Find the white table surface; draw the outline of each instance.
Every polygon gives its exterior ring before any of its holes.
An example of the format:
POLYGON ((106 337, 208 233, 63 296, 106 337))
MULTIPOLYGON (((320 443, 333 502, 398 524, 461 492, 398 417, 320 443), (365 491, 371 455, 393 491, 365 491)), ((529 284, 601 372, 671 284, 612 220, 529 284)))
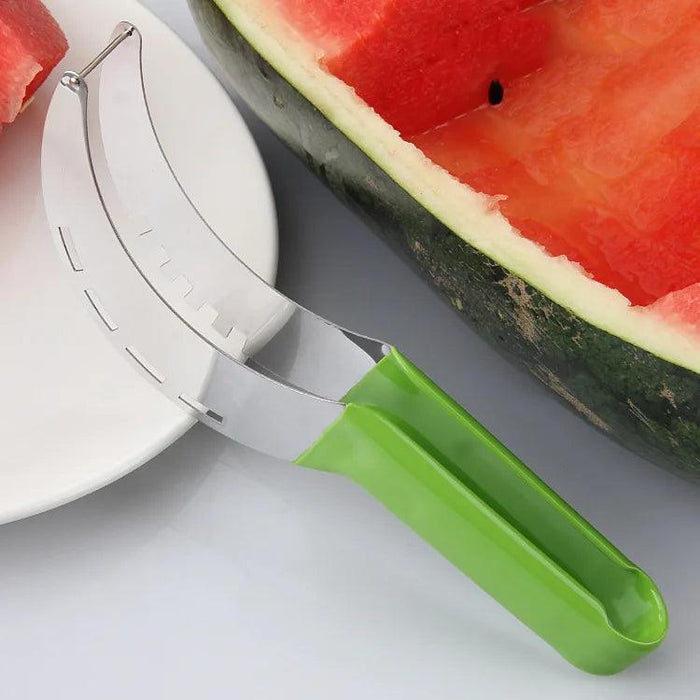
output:
MULTIPOLYGON (((577 672, 354 485, 339 478, 286 465, 231 444, 199 427, 149 464, 102 491, 54 511, 0 528, 0 697, 9 700, 73 700, 227 698, 262 700, 524 698, 668 699, 700 697, 700 488, 667 474, 618 447, 564 408, 537 382, 489 349, 405 263, 350 214, 251 116, 246 114, 271 172, 282 223, 280 286, 304 304, 346 325, 392 339, 659 583, 669 606, 672 630, 661 650, 616 678, 597 678, 577 672)), ((148 4, 212 65, 197 35, 184 0, 146 0, 148 4)))

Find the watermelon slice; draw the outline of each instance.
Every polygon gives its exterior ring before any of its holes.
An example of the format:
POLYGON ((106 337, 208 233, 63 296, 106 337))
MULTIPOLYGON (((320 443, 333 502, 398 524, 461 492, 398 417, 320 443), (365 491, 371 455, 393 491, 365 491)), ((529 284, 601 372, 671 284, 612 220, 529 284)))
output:
MULTIPOLYGON (((351 7, 361 13, 362 21, 341 1, 292 0, 282 4, 288 20, 325 52, 322 63, 330 72, 354 88, 357 94, 433 161, 476 190, 501 197, 500 209, 519 232, 545 247, 548 252, 579 263, 591 277, 623 293, 633 304, 645 306, 700 282, 700 132, 696 129, 700 99, 700 1, 688 0, 645 2, 634 0, 569 0, 548 3, 529 0, 378 0, 351 7), (333 42, 326 41, 315 21, 334 28, 333 42), (497 99, 489 101, 489 88, 497 84, 497 99)), ((692 325, 700 314, 700 296, 687 305, 687 322, 692 325)))
POLYGON ((700 0, 489 0, 189 0, 204 39, 228 72, 241 96, 334 191, 415 260, 420 269, 488 340, 517 359, 598 427, 654 460, 700 476, 700 147, 700 0))
POLYGON ((0 5, 0 126, 13 121, 25 103, 29 100, 51 71, 66 53, 68 46, 65 36, 56 22, 49 12, 39 0, 1 0, 0 5))

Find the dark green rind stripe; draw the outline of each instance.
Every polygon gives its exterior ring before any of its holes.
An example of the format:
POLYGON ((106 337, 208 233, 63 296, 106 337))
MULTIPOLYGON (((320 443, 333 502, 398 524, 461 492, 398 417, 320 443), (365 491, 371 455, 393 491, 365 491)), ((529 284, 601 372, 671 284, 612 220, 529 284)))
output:
POLYGON ((596 426, 630 448, 658 464, 700 479, 700 375, 657 357, 577 317, 463 241, 408 194, 267 63, 229 21, 212 0, 188 0, 205 42, 226 70, 236 90, 251 107, 336 194, 416 263, 421 271, 496 348, 521 363, 596 426))

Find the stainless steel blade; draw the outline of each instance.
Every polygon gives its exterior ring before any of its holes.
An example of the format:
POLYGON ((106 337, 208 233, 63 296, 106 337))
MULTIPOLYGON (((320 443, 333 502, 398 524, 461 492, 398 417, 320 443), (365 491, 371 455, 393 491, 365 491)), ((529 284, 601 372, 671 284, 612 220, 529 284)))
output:
MULTIPOLYGON (((384 354, 383 344, 351 333, 305 310, 261 279, 236 256, 207 224, 180 185, 160 145, 148 107, 141 60, 142 40, 137 32, 119 44, 101 66, 99 85, 99 119, 101 139, 94 133, 88 137, 97 180, 107 210, 126 251, 160 297, 191 328, 226 354, 246 359, 285 382, 330 399, 340 399, 384 354)), ((246 227, 246 220, 239 212, 231 211, 231 226, 246 227)))
MULTIPOLYGON (((125 205, 120 207, 113 182, 108 176, 100 141, 100 121, 92 90, 96 83, 87 81, 102 61, 117 55, 116 50, 138 36, 136 29, 125 23, 118 28, 110 50, 80 73, 67 73, 57 88, 46 119, 42 155, 42 175, 45 204, 56 244, 63 252, 69 275, 86 305, 116 349, 167 396, 214 429, 243 444, 285 459, 294 459, 337 419, 344 407, 341 403, 295 387, 293 382, 271 379, 245 364, 236 352, 239 348, 213 342, 219 332, 203 321, 204 309, 189 306, 176 279, 150 264, 154 248, 138 242, 153 233, 140 230, 125 205)), ((237 305, 226 303, 237 323, 245 324, 239 334, 259 340, 275 324, 282 326, 299 312, 294 304, 258 284, 260 280, 229 252, 239 274, 245 269, 254 283, 258 316, 249 312, 246 297, 240 298, 240 314, 235 316, 237 305)), ((192 269, 185 258, 181 259, 194 284, 202 279, 204 299, 218 303, 225 273, 215 265, 217 285, 207 285, 206 258, 199 259, 192 269)), ((163 174, 144 167, 137 172, 154 179, 139 184, 164 197, 155 178, 163 174)), ((172 205, 178 216, 161 220, 159 213, 151 219, 154 225, 177 227, 184 210, 172 205)), ((118 83, 110 98, 119 101, 126 86, 118 83)), ((177 252, 177 260, 197 249, 188 244, 177 252)), ((135 143, 124 133, 123 149, 130 151, 135 143)), ((370 358, 356 345, 350 359, 359 357, 370 358)), ((201 236, 204 223, 200 229, 187 228, 190 236, 201 236)), ((140 83, 128 93, 143 94, 140 83)), ((217 255, 222 255, 222 244, 215 238, 217 255)), ((134 58, 132 52, 121 54, 124 59, 134 58)), ((361 373, 361 363, 355 363, 353 370, 361 373)), ((296 346, 289 345, 293 357, 296 346)), ((137 150, 133 159, 140 162, 137 150)), ((164 233, 162 240, 172 240, 164 233)))

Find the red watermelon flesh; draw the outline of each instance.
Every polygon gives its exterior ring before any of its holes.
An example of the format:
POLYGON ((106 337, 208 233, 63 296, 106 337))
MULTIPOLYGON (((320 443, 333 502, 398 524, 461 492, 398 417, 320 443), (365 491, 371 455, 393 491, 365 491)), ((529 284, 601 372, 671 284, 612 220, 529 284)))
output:
POLYGON ((29 55, 25 51, 19 40, 15 36, 5 34, 4 28, 0 23, 0 77, 0 129, 2 129, 2 124, 12 122, 19 112, 24 101, 26 86, 31 83, 42 67, 29 55))
POLYGON ((649 311, 657 314, 669 322, 684 326, 700 336, 700 313, 698 313, 700 296, 700 283, 698 283, 679 291, 668 294, 650 306, 649 311))
POLYGON ((274 0, 283 14, 293 25, 302 27, 305 36, 313 40, 316 45, 326 53, 339 51, 364 34, 371 31, 374 25, 382 20, 385 9, 393 0, 274 0))
POLYGON ((303 34, 316 6, 323 5, 325 18, 334 28, 334 43, 323 46, 325 67, 352 87, 376 111, 438 164, 471 187, 499 198, 500 210, 522 234, 545 247, 550 254, 578 262, 591 277, 623 293, 633 304, 661 309, 659 301, 668 298, 676 316, 697 324, 700 313, 700 0, 553 0, 542 2, 511 0, 379 0, 375 3, 334 0, 277 0, 287 3, 288 16, 303 34), (370 20, 349 29, 344 19, 348 7, 361 8, 370 20), (488 104, 489 84, 498 80, 505 90, 500 105, 488 104))
POLYGON ((65 36, 52 16, 39 0, 0 0, 0 124, 13 121, 24 103, 30 98, 67 51, 68 46, 65 36))
POLYGON ((386 120, 406 136, 418 133, 479 106, 483 101, 493 75, 506 84, 513 78, 535 70, 545 62, 550 31, 548 24, 539 17, 523 10, 535 4, 536 0, 384 0, 279 0, 290 20, 304 27, 305 33, 327 52, 323 62, 328 70, 347 83, 386 120), (327 34, 318 28, 321 22, 330 29, 327 34))

